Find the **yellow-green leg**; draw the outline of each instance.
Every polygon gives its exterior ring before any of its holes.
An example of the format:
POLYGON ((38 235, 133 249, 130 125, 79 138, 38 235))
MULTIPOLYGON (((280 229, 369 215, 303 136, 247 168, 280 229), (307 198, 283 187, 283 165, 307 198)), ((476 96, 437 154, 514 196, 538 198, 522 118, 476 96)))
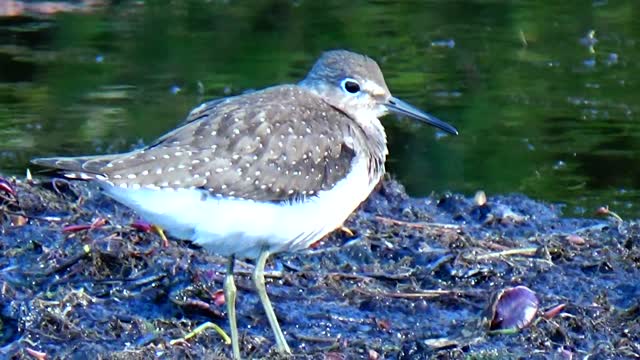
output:
POLYGON ((267 250, 263 250, 256 262, 255 269, 253 273, 253 280, 257 290, 258 294, 275 337, 277 348, 280 353, 292 354, 288 345, 281 329, 270 301, 267 294, 264 276, 264 269, 266 261, 270 254, 267 250))
POLYGON ((235 257, 231 256, 229 259, 227 270, 224 281, 224 287, 225 301, 227 305, 227 312, 231 333, 233 358, 238 360, 240 359, 239 340, 235 307, 237 290, 234 282, 233 271, 235 261, 235 257))

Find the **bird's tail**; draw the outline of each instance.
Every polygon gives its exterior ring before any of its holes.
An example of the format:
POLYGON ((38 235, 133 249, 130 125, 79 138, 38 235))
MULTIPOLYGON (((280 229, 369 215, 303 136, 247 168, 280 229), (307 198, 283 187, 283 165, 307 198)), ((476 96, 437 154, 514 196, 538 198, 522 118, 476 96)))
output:
POLYGON ((105 155, 103 156, 92 156, 70 157, 57 157, 32 159, 31 163, 35 165, 51 169, 56 172, 60 173, 69 178, 88 180, 100 178, 103 174, 103 168, 114 159, 116 155, 105 155))

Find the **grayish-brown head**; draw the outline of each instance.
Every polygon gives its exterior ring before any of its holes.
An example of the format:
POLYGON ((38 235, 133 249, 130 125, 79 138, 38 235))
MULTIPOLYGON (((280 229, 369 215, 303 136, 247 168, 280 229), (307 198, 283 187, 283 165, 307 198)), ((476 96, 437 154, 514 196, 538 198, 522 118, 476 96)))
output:
POLYGON ((312 91, 323 98, 334 107, 346 113, 365 126, 370 125, 365 122, 385 115, 390 111, 409 116, 437 127, 447 132, 454 134, 458 133, 454 127, 392 96, 387 86, 380 68, 374 60, 366 56, 344 50, 333 50, 322 54, 306 77, 298 84, 312 91))

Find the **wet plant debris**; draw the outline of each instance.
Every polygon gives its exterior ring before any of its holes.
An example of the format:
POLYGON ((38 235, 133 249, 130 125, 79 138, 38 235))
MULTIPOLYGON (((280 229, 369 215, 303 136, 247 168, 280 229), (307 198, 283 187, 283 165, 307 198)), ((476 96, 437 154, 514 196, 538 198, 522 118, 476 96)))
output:
MULTIPOLYGON (((345 224, 345 230, 338 230, 307 251, 276 256, 267 266, 268 289, 286 335, 298 359, 355 358, 378 359, 451 358, 538 358, 559 357, 640 358, 640 224, 610 216, 591 219, 563 218, 557 206, 534 201, 522 195, 466 197, 452 194, 412 199, 397 182, 387 179, 345 224), (510 332, 494 331, 505 328, 516 328, 510 332), (487 317, 487 309, 493 309, 493 317, 487 317)), ((0 181, 0 218, 2 235, 0 269, 0 357, 32 359, 70 358, 75 354, 92 354, 101 358, 121 359, 174 358, 224 358, 230 354, 222 283, 226 260, 175 238, 165 247, 159 233, 128 209, 108 198, 91 184, 48 179, 4 180, 0 181)), ((269 326, 250 282, 252 263, 238 262, 236 275, 240 297, 237 305, 243 353, 250 358, 280 358, 274 351, 269 326)))

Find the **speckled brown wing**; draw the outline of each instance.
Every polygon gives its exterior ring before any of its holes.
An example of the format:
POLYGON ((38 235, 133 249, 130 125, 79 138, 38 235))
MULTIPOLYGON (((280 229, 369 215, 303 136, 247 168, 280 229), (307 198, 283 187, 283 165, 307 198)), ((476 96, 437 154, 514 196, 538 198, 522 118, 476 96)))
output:
POLYGON ((349 142, 355 137, 355 124, 349 118, 306 90, 294 85, 288 85, 270 88, 242 96, 206 103, 191 112, 185 125, 165 135, 146 148, 116 157, 85 159, 81 167, 88 173, 103 175, 103 180, 118 186, 133 188, 143 187, 160 188, 201 188, 213 195, 228 196, 264 201, 286 201, 303 196, 310 196, 320 191, 332 188, 349 170, 355 154, 349 142))

